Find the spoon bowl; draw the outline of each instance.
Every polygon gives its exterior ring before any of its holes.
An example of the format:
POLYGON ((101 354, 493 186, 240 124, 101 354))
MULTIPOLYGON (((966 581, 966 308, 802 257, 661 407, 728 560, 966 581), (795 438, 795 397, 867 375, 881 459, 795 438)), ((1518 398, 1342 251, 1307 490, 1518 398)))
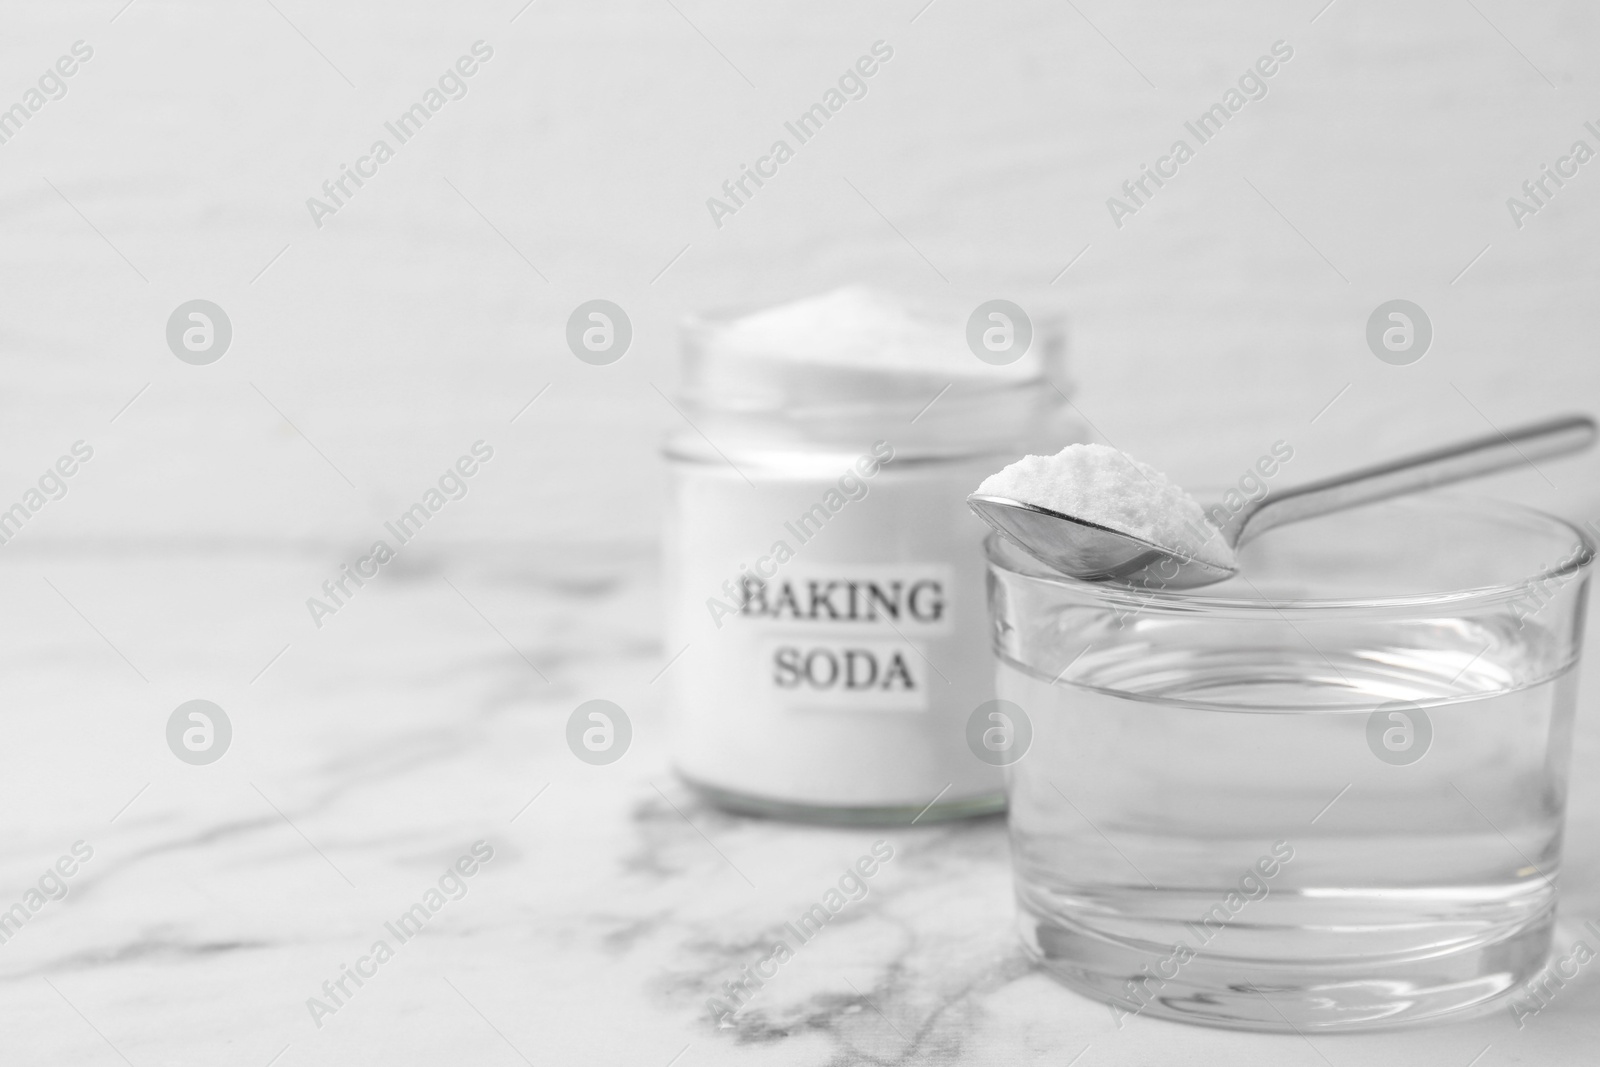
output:
MULTIPOLYGON (((1245 504, 1220 527, 1217 534, 1233 549, 1276 526, 1447 484, 1587 448, 1596 440, 1596 422, 1586 416, 1576 415, 1539 422, 1298 486, 1245 504)), ((1067 576, 1090 582, 1119 582, 1151 588, 1184 589, 1213 584, 1239 573, 1237 568, 1228 568, 1196 559, 1171 546, 1163 546, 1082 518, 1030 503, 993 495, 971 494, 967 504, 985 523, 1041 562, 1067 576)))
POLYGON ((1053 569, 1085 581, 1116 581, 1140 586, 1179 589, 1210 585, 1238 572, 1184 555, 1141 538, 1050 509, 999 496, 972 494, 967 499, 968 506, 988 525, 1053 569))

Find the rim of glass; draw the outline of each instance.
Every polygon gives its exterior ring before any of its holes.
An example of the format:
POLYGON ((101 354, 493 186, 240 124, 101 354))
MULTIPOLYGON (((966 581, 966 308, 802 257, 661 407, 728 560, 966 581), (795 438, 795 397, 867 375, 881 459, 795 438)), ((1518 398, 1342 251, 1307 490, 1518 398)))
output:
POLYGON ((1514 600, 1535 584, 1571 578, 1592 564, 1596 556, 1596 543, 1585 530, 1566 519, 1542 510, 1496 498, 1464 494, 1442 493, 1428 495, 1435 499, 1480 509, 1487 505, 1542 523, 1546 529, 1563 529, 1572 536, 1575 552, 1517 581, 1432 592, 1386 596, 1286 599, 1207 596, 1202 593, 1153 589, 1111 582, 1087 582, 1052 572, 992 531, 984 539, 986 565, 1026 579, 1060 587, 1111 605, 1163 609, 1180 612, 1201 610, 1250 611, 1381 609, 1514 600), (1008 560, 997 558, 996 545, 1039 568, 1038 572, 1018 568, 1008 560))

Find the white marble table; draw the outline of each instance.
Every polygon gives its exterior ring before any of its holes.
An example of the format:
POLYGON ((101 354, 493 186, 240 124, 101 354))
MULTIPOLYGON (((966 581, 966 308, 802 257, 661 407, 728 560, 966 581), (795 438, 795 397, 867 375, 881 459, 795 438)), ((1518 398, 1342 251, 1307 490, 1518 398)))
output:
MULTIPOLYGON (((1520 1033, 1505 1011, 1465 1025, 1356 1037, 1256 1036, 1136 1018, 1119 1029, 1108 1010, 1061 988, 1028 966, 1014 938, 1003 820, 871 832, 820 829, 735 817, 698 805, 666 767, 651 681, 664 662, 654 634, 656 574, 648 556, 532 556, 502 548, 421 557, 372 586, 319 632, 293 615, 320 568, 308 555, 198 549, 182 554, 125 554, 112 561, 37 550, 4 557, 1 695, 9 726, 0 785, 13 829, 0 856, 0 906, 9 905, 78 839, 94 850, 53 900, 0 947, 4 1062, 258 1065, 483 1063, 1048 1064, 1441 1064, 1492 1064, 1589 1062, 1600 984, 1586 972, 1520 1033), (797 951, 726 1028, 716 1028, 705 1005, 879 838, 895 849, 860 901, 797 951), (580 764, 562 741, 566 715, 595 695, 631 710, 635 747, 611 767, 580 764), (187 766, 166 749, 161 727, 176 704, 198 696, 218 702, 236 729, 229 753, 211 766, 187 766), (389 929, 478 840, 494 853, 405 944, 389 929), (382 938, 395 952, 317 1019, 307 1005, 382 938), (219 604, 279 600, 291 609, 275 632, 269 609, 215 624, 219 604), (159 629, 140 624, 139 604, 167 620, 159 629)), ((1600 793, 1591 774, 1600 734, 1588 699, 1580 725, 1560 946, 1581 935, 1580 919, 1600 916, 1600 793)))

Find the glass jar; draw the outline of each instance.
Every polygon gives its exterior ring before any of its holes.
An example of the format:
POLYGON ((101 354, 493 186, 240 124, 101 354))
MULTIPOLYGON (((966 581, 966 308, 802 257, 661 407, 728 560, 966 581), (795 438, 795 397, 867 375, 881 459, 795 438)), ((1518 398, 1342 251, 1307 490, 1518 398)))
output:
POLYGON ((994 692, 983 592, 982 525, 963 503, 984 476, 1028 451, 1053 451, 1084 436, 1069 412, 1061 324, 1036 322, 1025 355, 1001 367, 978 360, 966 347, 964 323, 913 314, 849 290, 783 310, 812 308, 811 319, 768 332, 749 328, 759 317, 695 320, 685 325, 681 427, 665 443, 671 480, 665 534, 666 652, 677 659, 663 677, 674 764, 685 780, 721 806, 747 812, 834 822, 900 822, 992 812, 1004 806, 999 769, 974 756, 963 739, 966 718, 994 692))
POLYGON ((1240 577, 1190 593, 1164 593, 1064 579, 997 539, 987 545, 1002 708, 1032 742, 1008 769, 1012 851, 1023 943, 1060 980, 1111 1005, 1118 1024, 1141 1013, 1228 1027, 1294 1032, 1385 1027, 1510 1002, 1543 965, 1551 942, 1592 540, 1563 521, 1498 501, 1426 496, 1400 499, 1273 530, 1242 549, 1240 577))

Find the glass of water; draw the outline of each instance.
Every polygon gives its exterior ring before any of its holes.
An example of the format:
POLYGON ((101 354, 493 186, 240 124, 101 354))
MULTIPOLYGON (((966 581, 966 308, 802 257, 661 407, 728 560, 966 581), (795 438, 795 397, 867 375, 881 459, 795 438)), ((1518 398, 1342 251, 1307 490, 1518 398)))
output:
POLYGON ((1345 1030, 1396 1025, 1493 1005, 1538 972, 1549 948, 1556 898, 1584 607, 1594 541, 1567 522, 1502 502, 1433 496, 1393 501, 1278 529, 1243 549, 1240 576, 1188 594, 1079 582, 1052 573, 998 538, 988 541, 989 597, 1000 673, 990 732, 1008 751, 1009 820, 1022 939, 1031 956, 1065 984, 1107 1003, 1119 1022, 1139 1013, 1249 1030, 1345 1030))

